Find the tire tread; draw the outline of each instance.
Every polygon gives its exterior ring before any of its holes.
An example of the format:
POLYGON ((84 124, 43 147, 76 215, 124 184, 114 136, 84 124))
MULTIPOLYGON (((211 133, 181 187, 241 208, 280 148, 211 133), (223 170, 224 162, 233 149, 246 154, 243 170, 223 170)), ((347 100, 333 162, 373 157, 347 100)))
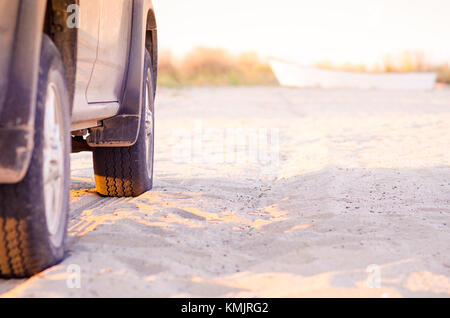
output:
MULTIPOLYGON (((103 196, 110 197, 135 197, 140 195, 152 188, 152 176, 147 176, 147 171, 145 139, 145 115, 141 114, 141 124, 138 139, 135 145, 128 147, 116 147, 94 148, 93 155, 96 187, 98 193, 103 196)), ((146 68, 151 66, 150 56, 147 51, 146 58, 146 68)))

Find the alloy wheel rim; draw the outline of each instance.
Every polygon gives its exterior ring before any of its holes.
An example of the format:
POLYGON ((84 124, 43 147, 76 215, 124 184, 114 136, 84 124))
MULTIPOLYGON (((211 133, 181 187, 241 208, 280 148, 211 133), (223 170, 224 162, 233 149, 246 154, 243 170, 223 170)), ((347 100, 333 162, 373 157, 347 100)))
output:
POLYGON ((153 166, 153 155, 152 148, 154 129, 153 127, 154 123, 153 118, 153 114, 151 102, 152 99, 150 95, 151 93, 150 70, 147 73, 147 78, 145 88, 145 126, 146 148, 146 154, 147 172, 150 177, 152 172, 153 166))
POLYGON ((43 157, 43 177, 44 183, 45 211, 48 230, 52 238, 56 235, 59 229, 61 220, 63 192, 64 182, 63 178, 64 172, 64 144, 62 126, 62 115, 60 111, 61 101, 56 85, 51 82, 47 87, 44 116, 44 134, 43 157))

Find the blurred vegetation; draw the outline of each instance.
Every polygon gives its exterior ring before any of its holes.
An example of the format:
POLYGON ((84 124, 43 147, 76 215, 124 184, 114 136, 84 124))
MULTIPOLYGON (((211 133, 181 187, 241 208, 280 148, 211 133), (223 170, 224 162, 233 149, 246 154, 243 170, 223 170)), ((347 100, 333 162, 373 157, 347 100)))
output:
MULTIPOLYGON (((197 47, 182 58, 175 58, 170 51, 161 52, 159 56, 159 64, 158 85, 170 87, 187 86, 218 86, 222 85, 239 86, 261 86, 278 85, 277 80, 269 64, 261 59, 256 53, 250 52, 234 55, 222 49, 202 47, 197 47)), ((419 51, 405 51, 397 55, 385 55, 382 61, 371 66, 348 63, 337 65, 327 61, 316 63, 315 67, 332 70, 380 73, 399 72, 436 72, 438 76, 438 82, 450 84, 450 68, 448 62, 441 65, 434 65, 427 62, 423 53, 419 51)))
POLYGON ((224 50, 202 47, 198 47, 190 52, 181 59, 177 59, 168 51, 162 52, 159 57, 158 84, 164 86, 172 87, 181 86, 201 86, 210 85, 214 86, 225 85, 239 86, 237 85, 279 85, 268 63, 262 61, 256 53, 243 53, 239 55, 233 55, 224 50))
POLYGON ((442 83, 450 84, 450 68, 448 63, 445 63, 444 65, 429 69, 432 71, 433 71, 437 72, 438 76, 437 82, 442 83))
POLYGON ((381 63, 377 63, 372 66, 348 63, 340 65, 336 65, 327 61, 318 62, 315 66, 323 69, 347 71, 364 72, 380 73, 399 72, 403 73, 410 72, 435 72, 439 75, 437 81, 440 83, 445 83, 450 84, 450 70, 448 62, 441 65, 435 65, 426 61, 424 53, 419 51, 405 51, 398 55, 385 55, 381 63))

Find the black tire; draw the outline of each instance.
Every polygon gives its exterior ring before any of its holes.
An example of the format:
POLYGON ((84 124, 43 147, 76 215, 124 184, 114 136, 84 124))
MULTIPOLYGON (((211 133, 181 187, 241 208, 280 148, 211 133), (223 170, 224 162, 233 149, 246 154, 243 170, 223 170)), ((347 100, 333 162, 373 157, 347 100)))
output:
POLYGON ((35 125, 34 147, 30 166, 25 178, 19 184, 7 185, 0 185, 0 276, 8 278, 23 278, 31 276, 61 261, 64 255, 64 243, 66 235, 69 206, 70 176, 70 127, 69 102, 61 57, 57 49, 48 37, 44 35, 41 52, 35 125), (60 171, 53 179, 60 180, 58 185, 64 185, 62 190, 50 198, 54 202, 58 202, 61 209, 53 209, 60 212, 51 231, 47 223, 44 178, 44 126, 47 92, 50 83, 60 103, 54 109, 54 115, 58 120, 58 129, 64 133, 57 137, 58 147, 61 160, 60 171))
POLYGON ((142 91, 143 97, 143 103, 140 128, 137 141, 132 147, 118 147, 96 148, 93 150, 93 154, 95 177, 97 191, 101 196, 116 197, 136 197, 152 189, 153 185, 154 143, 154 82, 150 54, 146 51, 145 61, 144 78, 142 91), (147 120, 145 103, 146 99, 146 94, 148 94, 148 108, 151 112, 151 119, 147 120), (149 127, 149 138, 146 138, 147 134, 146 126, 147 122, 151 123, 151 130, 149 127), (147 156, 147 148, 149 152, 149 156, 147 156))

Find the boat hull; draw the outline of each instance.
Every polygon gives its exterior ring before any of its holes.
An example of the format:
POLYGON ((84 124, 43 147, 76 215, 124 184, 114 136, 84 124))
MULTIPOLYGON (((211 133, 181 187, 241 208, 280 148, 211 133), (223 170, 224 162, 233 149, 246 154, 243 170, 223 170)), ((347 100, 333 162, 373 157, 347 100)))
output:
POLYGON ((434 89, 437 77, 436 73, 372 73, 352 72, 325 70, 312 67, 305 67, 293 64, 277 61, 269 61, 275 75, 282 86, 291 87, 309 88, 313 87, 322 88, 348 88, 371 89, 396 90, 430 90, 434 89))

